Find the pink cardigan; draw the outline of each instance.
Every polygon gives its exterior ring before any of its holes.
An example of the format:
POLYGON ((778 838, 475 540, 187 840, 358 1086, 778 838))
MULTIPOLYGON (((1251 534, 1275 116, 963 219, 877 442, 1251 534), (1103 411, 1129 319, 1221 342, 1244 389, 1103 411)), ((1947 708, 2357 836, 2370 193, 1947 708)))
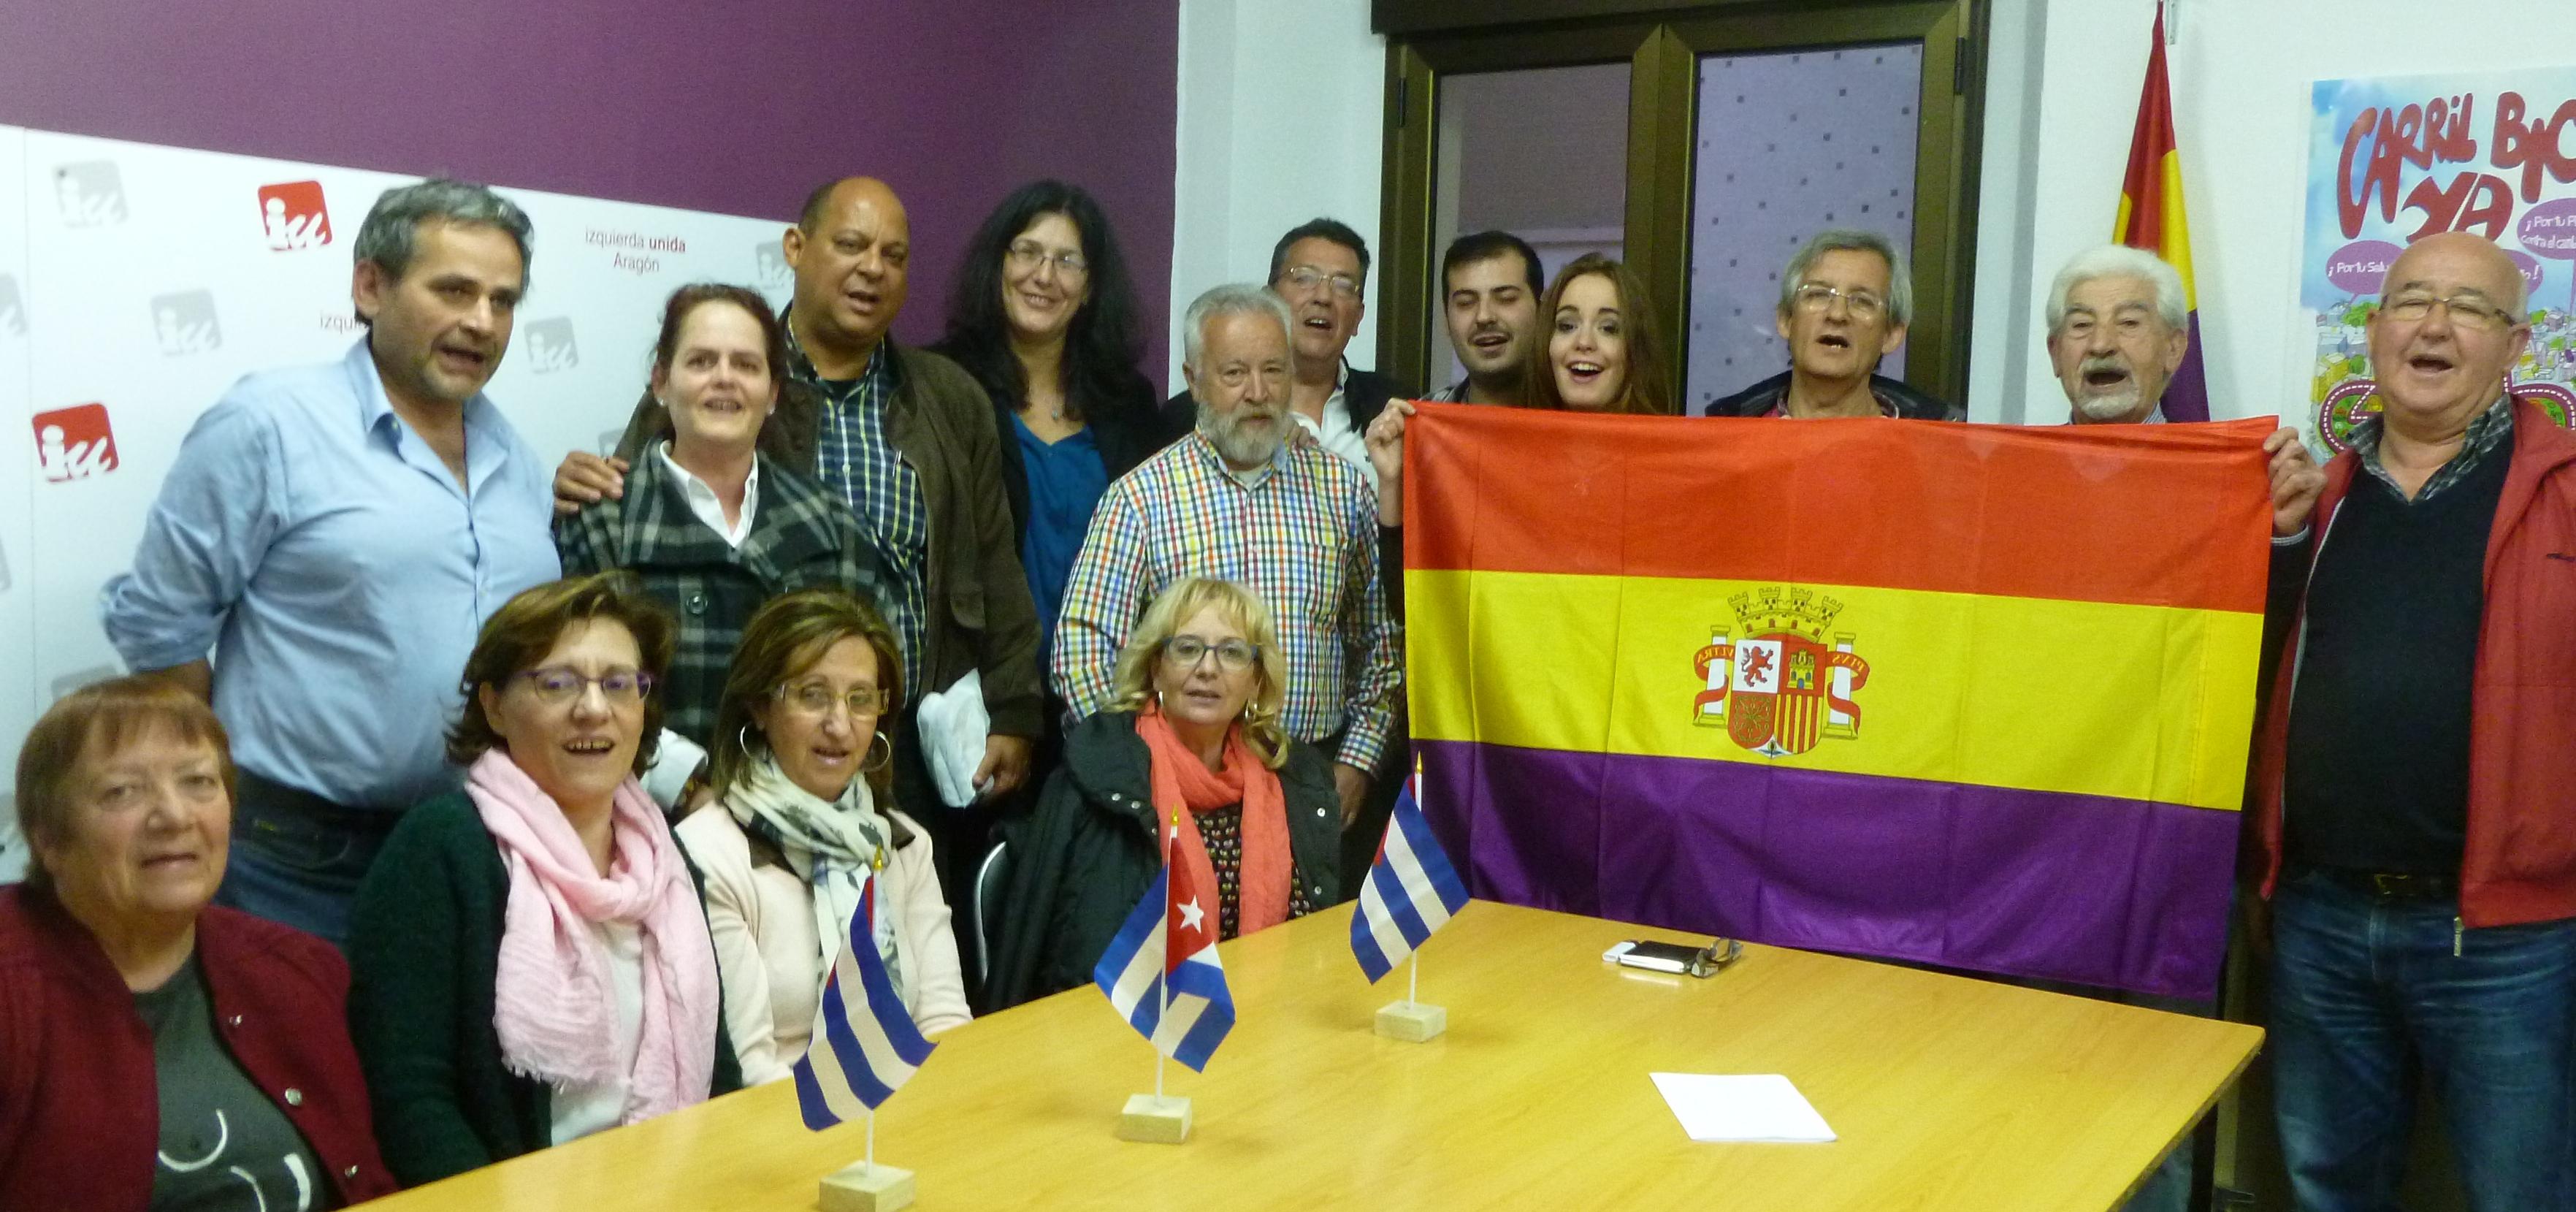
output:
MULTIPOLYGON (((721 804, 709 804, 685 818, 675 831, 704 876, 707 914, 723 983, 725 1016, 747 1086, 785 1078, 806 1049, 824 975, 808 883, 789 868, 753 865, 746 834, 721 804)), ((897 847, 880 877, 879 903, 893 906, 902 930, 906 1005, 917 1027, 932 1035, 970 1020, 949 910, 941 891, 928 833, 901 812, 889 812, 899 832, 908 831, 913 840, 897 847)))

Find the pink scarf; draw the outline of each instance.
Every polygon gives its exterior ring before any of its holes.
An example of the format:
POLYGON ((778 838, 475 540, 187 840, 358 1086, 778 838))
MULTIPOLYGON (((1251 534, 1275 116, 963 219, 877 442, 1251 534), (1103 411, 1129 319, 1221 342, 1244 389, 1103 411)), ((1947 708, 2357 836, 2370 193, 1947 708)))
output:
POLYGON ((508 878, 508 894, 497 960, 495 1026, 508 1070, 558 1085, 610 1083, 621 1076, 607 955, 590 926, 600 922, 637 923, 644 941, 640 1036, 620 1124, 632 1123, 703 1101, 710 1091, 718 1016, 718 981, 708 927, 675 840, 638 783, 630 777, 614 791, 611 872, 602 878, 561 807, 503 752, 495 748, 468 770, 466 791, 501 852, 508 878))
POLYGON ((1195 815, 1240 804, 1241 863, 1238 882, 1239 935, 1248 935, 1286 921, 1294 875, 1282 786, 1277 774, 1261 762, 1245 740, 1240 724, 1228 728, 1220 771, 1212 772, 1178 737, 1159 708, 1149 703, 1136 719, 1136 732, 1149 748, 1149 786, 1159 821, 1178 817, 1180 838, 1173 861, 1188 865, 1199 889, 1220 889, 1212 862, 1195 815))

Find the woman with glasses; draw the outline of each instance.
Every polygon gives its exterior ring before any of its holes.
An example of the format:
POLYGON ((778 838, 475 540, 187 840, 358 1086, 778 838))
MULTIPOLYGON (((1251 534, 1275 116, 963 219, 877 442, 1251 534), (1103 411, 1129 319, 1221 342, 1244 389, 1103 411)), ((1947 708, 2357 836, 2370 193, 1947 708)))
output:
POLYGON ((1235 582, 1192 577, 1170 587, 1148 608, 1116 662, 1114 706, 1071 726, 1063 764, 1048 781, 1034 814, 1008 837, 1008 891, 987 990, 995 1009, 1086 983, 1105 948, 1164 862, 1163 831, 1177 827, 1171 862, 1189 865, 1202 889, 1216 889, 1219 938, 1255 932, 1335 902, 1339 888, 1340 801, 1326 755, 1283 734, 1279 722, 1285 671, 1268 605, 1235 582))
POLYGON ((711 755, 715 800, 686 817, 676 831, 705 872, 707 909, 725 989, 725 1014, 747 1085, 786 1078, 807 1047, 824 980, 871 899, 870 936, 898 996, 924 1033, 940 1032, 970 1019, 950 918, 926 831, 890 805, 893 734, 878 726, 901 702, 901 664, 892 628, 870 605, 837 590, 808 590, 777 598, 754 615, 744 632, 723 691, 711 755))
POLYGON ((1562 269, 1538 306, 1547 339, 1531 345, 1529 382, 1532 407, 1623 414, 1676 415, 1678 404, 1664 359, 1662 339, 1641 280, 1620 261, 1589 253, 1562 269))
POLYGON ((672 624, 659 606, 618 573, 541 584, 512 598, 487 620, 464 671, 465 712, 448 737, 448 757, 465 768, 465 788, 407 811, 357 894, 352 920, 350 1018, 386 1164, 404 1184, 416 1185, 688 1106, 739 1087, 739 1068, 724 1026, 718 969, 694 869, 634 776, 650 762, 662 713, 657 684, 672 655, 672 624))
POLYGON ((626 569, 678 619, 674 654, 659 696, 668 727, 699 747, 711 744, 720 691, 744 624, 763 603, 782 593, 817 585, 873 594, 882 579, 874 545, 846 505, 811 478, 755 449, 764 421, 777 405, 786 359, 783 325, 758 294, 741 287, 699 283, 679 288, 666 302, 652 357, 650 387, 667 418, 668 432, 635 461, 621 496, 591 503, 557 520, 555 534, 565 576, 626 569))
MULTIPOLYGON (((1154 389, 1138 368, 1145 345, 1135 298, 1118 242, 1097 200, 1076 185, 1041 179, 1007 195, 973 235, 959 269, 944 338, 935 348, 968 369, 990 396, 1003 449, 1001 464, 1021 562, 1038 608, 1042 632, 1039 668, 1045 668, 1067 578, 1105 487, 1153 451, 1154 389)), ((1063 704, 1050 697, 1049 721, 1059 718, 1063 704)))

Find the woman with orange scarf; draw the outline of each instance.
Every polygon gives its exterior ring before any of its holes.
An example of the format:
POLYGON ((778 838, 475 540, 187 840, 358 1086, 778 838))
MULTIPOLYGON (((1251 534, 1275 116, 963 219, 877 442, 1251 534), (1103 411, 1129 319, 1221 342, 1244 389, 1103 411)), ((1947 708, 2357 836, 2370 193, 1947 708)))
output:
POLYGON ((1336 902, 1340 802, 1325 754, 1286 737, 1277 722, 1286 673, 1270 609, 1235 582, 1193 578, 1172 585, 1149 607, 1117 662, 1115 706, 1075 724, 1067 733, 1063 762, 1047 783, 1035 813, 1005 834, 1006 896, 996 922, 986 999, 993 1010, 1089 982, 1091 970, 1161 865, 1161 822, 1180 821, 1174 861, 1190 865, 1202 888, 1217 888, 1220 939, 1253 932, 1336 902))

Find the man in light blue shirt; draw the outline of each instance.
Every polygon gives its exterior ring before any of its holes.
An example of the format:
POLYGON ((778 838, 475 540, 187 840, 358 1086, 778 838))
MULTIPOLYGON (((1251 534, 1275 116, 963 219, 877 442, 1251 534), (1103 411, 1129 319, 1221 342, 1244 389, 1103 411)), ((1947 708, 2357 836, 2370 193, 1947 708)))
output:
POLYGON ((507 351, 515 307, 525 291, 532 225, 519 207, 480 186, 438 179, 387 191, 372 208, 354 244, 353 304, 369 331, 339 362, 250 374, 195 422, 149 514, 132 570, 109 581, 100 607, 105 630, 128 664, 208 695, 228 730, 241 779, 228 870, 218 901, 341 942, 350 895, 402 809, 456 785, 442 739, 460 704, 459 678, 482 621, 517 591, 558 577, 547 466, 481 391, 507 351))

